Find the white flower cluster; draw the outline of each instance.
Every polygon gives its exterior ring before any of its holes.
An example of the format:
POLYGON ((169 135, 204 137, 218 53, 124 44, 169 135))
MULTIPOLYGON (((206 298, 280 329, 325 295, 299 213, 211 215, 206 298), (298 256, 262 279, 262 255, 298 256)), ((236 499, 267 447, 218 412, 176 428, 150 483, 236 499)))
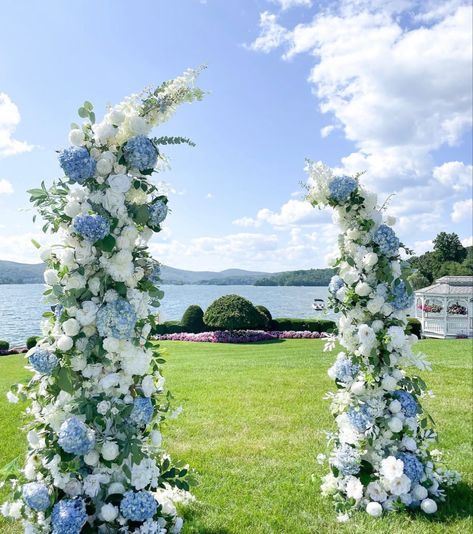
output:
MULTIPOLYGON (((329 459, 330 473, 323 478, 321 489, 323 494, 332 496, 341 521, 347 520, 352 510, 361 509, 376 517, 387 511, 404 508, 419 508, 429 515, 437 510, 437 502, 445 497, 444 488, 458 482, 459 474, 436 466, 436 456, 430 448, 437 438, 427 415, 421 408, 419 399, 426 387, 419 377, 407 375, 405 368, 411 366, 424 370, 430 367, 423 356, 412 352, 417 336, 406 334, 407 312, 412 303, 412 290, 406 280, 408 265, 401 261, 399 252, 400 244, 391 227, 395 221, 377 208, 377 196, 368 192, 359 184, 357 177, 335 177, 332 171, 321 163, 308 162, 306 168, 309 174, 309 199, 314 206, 331 206, 334 210, 334 221, 343 229, 339 239, 340 255, 332 262, 338 273, 331 281, 329 304, 336 312, 340 312, 338 340, 344 350, 339 353, 333 366, 329 370, 329 376, 337 382, 337 392, 328 395, 338 428, 337 433, 329 436, 332 449, 329 459)), ((328 349, 335 348, 331 338, 328 349)))
POLYGON ((7 397, 13 402, 28 396, 31 402, 29 412, 33 419, 29 427, 27 460, 20 477, 13 481, 13 501, 2 506, 3 515, 23 520, 26 533, 35 534, 67 532, 79 534, 85 525, 88 532, 178 533, 183 525, 173 504, 188 491, 187 466, 175 466, 161 448, 160 424, 168 408, 155 348, 148 340, 154 318, 149 308, 157 303, 162 294, 156 285, 156 262, 150 258, 146 245, 156 228, 149 220, 156 198, 164 206, 167 200, 149 179, 150 169, 142 172, 129 162, 143 161, 156 163, 159 153, 157 146, 146 137, 152 127, 169 119, 178 104, 199 98, 202 92, 192 86, 197 72, 189 71, 182 76, 145 95, 134 95, 108 111, 102 123, 93 124, 91 103, 86 102, 78 114, 91 120, 72 129, 69 139, 73 147, 63 151, 60 161, 66 176, 48 191, 44 188, 30 191, 32 201, 59 239, 56 246, 40 249, 41 258, 48 264, 44 275, 47 302, 51 307, 42 325, 43 337, 27 355, 33 378, 26 388, 13 386, 7 397))

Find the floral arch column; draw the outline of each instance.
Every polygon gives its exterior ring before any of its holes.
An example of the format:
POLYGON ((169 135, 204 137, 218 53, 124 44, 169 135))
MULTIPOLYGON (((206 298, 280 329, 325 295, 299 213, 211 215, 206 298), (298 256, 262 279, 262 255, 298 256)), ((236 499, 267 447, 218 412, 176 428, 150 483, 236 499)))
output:
POLYGON ((148 138, 151 129, 169 119, 179 104, 201 99, 204 93, 193 85, 198 72, 190 70, 178 78, 164 83, 155 90, 132 96, 108 110, 103 120, 96 125, 92 105, 87 101, 78 113, 87 120, 80 126, 73 124, 69 136, 72 146, 59 153, 59 161, 65 175, 48 190, 44 185, 30 192, 32 201, 46 222, 44 227, 57 235, 57 245, 40 251, 48 266, 45 275, 47 299, 53 310, 45 314, 44 336, 28 354, 29 366, 35 375, 26 387, 14 386, 8 397, 14 401, 20 397, 31 401, 29 410, 34 419, 28 426, 28 452, 25 467, 13 478, 14 500, 2 507, 3 514, 23 521, 26 534, 126 533, 159 534, 179 532, 182 525, 172 501, 176 489, 188 489, 188 467, 173 465, 161 446, 160 422, 164 419, 169 404, 160 370, 161 361, 148 338, 153 324, 150 305, 157 306, 162 295, 156 285, 159 279, 159 264, 150 257, 146 243, 167 216, 167 199, 149 179, 159 161, 165 161, 159 145, 190 142, 183 138, 148 138))
POLYGON ((365 509, 371 516, 380 516, 386 511, 420 507, 427 514, 437 511, 437 502, 445 498, 444 488, 458 481, 459 475, 436 465, 436 459, 431 448, 437 437, 431 426, 431 419, 422 408, 419 400, 426 386, 420 377, 407 375, 406 367, 429 368, 423 355, 413 353, 412 346, 417 340, 416 335, 405 335, 407 311, 413 304, 413 292, 405 278, 409 273, 408 264, 400 259, 401 244, 392 228, 395 220, 377 207, 377 197, 363 188, 357 177, 335 176, 329 168, 320 163, 308 162, 309 186, 308 198, 314 206, 330 206, 342 231, 339 237, 339 255, 334 264, 339 274, 330 281, 330 307, 341 314, 338 324, 338 340, 343 349, 328 374, 336 382, 337 392, 329 394, 332 400, 331 409, 337 422, 337 432, 329 435, 331 450, 329 459, 330 473, 323 478, 322 493, 332 496, 340 520, 346 520, 354 509, 365 509))

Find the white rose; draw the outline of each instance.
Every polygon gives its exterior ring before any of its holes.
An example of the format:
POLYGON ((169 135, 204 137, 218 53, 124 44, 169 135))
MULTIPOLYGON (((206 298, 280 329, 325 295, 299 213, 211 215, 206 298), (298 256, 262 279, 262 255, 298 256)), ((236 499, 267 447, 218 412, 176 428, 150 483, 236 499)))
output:
POLYGON ((80 330, 80 326, 79 322, 75 319, 71 318, 62 323, 62 328, 65 334, 72 337, 77 335, 78 334, 80 330))
POLYGON ((359 274, 356 269, 352 268, 350 268, 340 274, 341 278, 344 280, 347 285, 351 285, 357 281, 359 280, 359 274))
POLYGON ((52 258, 52 249, 49 247, 42 247, 39 251, 39 253, 41 260, 45 262, 52 258))
POLYGON ((404 448, 409 451, 413 452, 417 450, 417 445, 416 440, 409 436, 404 436, 402 439, 401 443, 404 448))
POLYGON ((111 441, 107 441, 103 444, 102 449, 102 456, 105 460, 110 461, 114 461, 112 460, 116 459, 119 454, 119 448, 116 442, 111 441))
POLYGON ((378 261, 378 256, 375 252, 371 252, 366 254, 365 254, 362 259, 362 263, 364 267, 372 268, 378 261))
POLYGON ((97 412, 102 415, 105 415, 109 410, 111 406, 111 403, 105 400, 100 402, 97 405, 97 412))
POLYGON ((390 375, 386 375, 382 380, 381 385, 382 388, 388 391, 392 391, 396 388, 397 382, 395 378, 390 375))
POLYGON ((348 498, 352 498, 356 500, 360 500, 363 495, 363 486, 359 479, 353 476, 349 476, 346 488, 346 493, 348 498))
POLYGON ((144 118, 138 115, 132 115, 128 117, 128 127, 130 132, 134 135, 142 135, 148 133, 150 128, 148 124, 144 118))
POLYGON ((381 295, 377 295, 375 296, 369 300, 366 306, 369 312, 373 314, 378 313, 381 309, 384 303, 384 299, 381 295))
POLYGON ((52 286, 53 285, 57 284, 59 282, 59 278, 57 273, 56 270, 52 269, 49 269, 45 270, 44 275, 43 275, 45 283, 52 286))
POLYGON ((104 144, 107 140, 114 136, 116 132, 116 128, 111 124, 103 120, 100 124, 94 124, 92 128, 94 133, 95 138, 100 144, 104 144))
POLYGON ((121 111, 116 109, 112 109, 108 114, 108 118, 111 123, 115 125, 119 125, 123 122, 125 118, 125 114, 121 111))
POLYGON ((384 328, 384 324, 383 321, 379 320, 376 320, 372 322, 371 327, 376 333, 380 331, 384 328))
POLYGON ((117 507, 116 507, 112 504, 106 504, 101 507, 100 513, 104 521, 109 522, 113 522, 118 516, 119 512, 117 507))
POLYGON ((419 484, 413 488, 412 492, 413 498, 420 501, 426 499, 428 495, 428 490, 423 486, 419 484))
POLYGON ((107 352, 112 353, 117 352, 119 351, 120 343, 118 339, 108 337, 103 340, 103 347, 107 352))
POLYGON ((149 375, 147 375, 143 378, 142 383, 142 387, 143 393, 146 397, 150 397, 156 390, 153 377, 149 375))
POLYGON ((392 494, 399 496, 408 493, 410 490, 411 484, 411 480, 404 474, 390 481, 389 485, 389 489, 392 494))
POLYGON ((362 381, 356 381, 358 382, 354 382, 351 387, 351 392, 355 395, 359 395, 365 392, 365 383, 362 381))
POLYGON ((102 176, 107 176, 112 171, 113 165, 112 160, 111 162, 109 158, 102 158, 97 161, 96 168, 98 174, 102 176))
POLYGON ((67 202, 67 203, 64 207, 64 213, 68 216, 72 218, 76 217, 82 211, 82 207, 80 203, 75 200, 71 200, 67 202))
POLYGON ((98 309, 97 305, 92 301, 86 301, 82 303, 82 308, 77 311, 76 316, 77 319, 82 326, 88 326, 92 324, 95 320, 98 309))
POLYGON ((71 145, 77 146, 81 146, 84 144, 85 138, 84 132, 80 129, 72 129, 69 133, 69 141, 71 145))
POLYGON ((73 347, 73 342, 72 338, 66 335, 62 335, 57 339, 56 344, 59 350, 63 352, 65 352, 69 350, 73 347))
POLYGON ((386 303, 382 306, 382 312, 384 316, 388 316, 392 314, 393 313, 393 309, 392 306, 386 303))
POLYGON ((397 417, 393 417, 388 421, 388 426, 392 432, 397 433, 401 431, 403 427, 403 422, 397 417))
POLYGON ((88 280, 88 286, 90 290, 94 296, 98 295, 98 294, 100 290, 100 286, 101 282, 99 277, 94 277, 88 280))
POLYGON ((99 455, 97 451, 96 450, 92 450, 84 456, 84 461, 87 465, 91 466, 95 466, 98 463, 99 459, 99 455))
POLYGON ((84 289, 86 284, 85 277, 79 274, 76 274, 74 275, 69 276, 64 286, 65 290, 80 289, 84 289))
POLYGON ((121 193, 125 193, 130 189, 131 183, 132 178, 130 176, 123 174, 117 174, 109 177, 107 181, 108 181, 110 187, 113 191, 121 193))
POLYGON ((402 407, 401 403, 397 400, 394 400, 390 402, 389 406, 389 410, 393 413, 398 413, 401 411, 402 407))
POLYGON ((355 288, 355 293, 360 296, 364 297, 370 294, 372 290, 369 284, 365 282, 358 282, 358 283, 355 288))
POLYGON ((383 514, 383 509, 381 505, 377 502, 369 502, 366 507, 366 511, 370 516, 375 517, 379 517, 383 514))
POLYGON ((116 373, 112 373, 108 375, 101 379, 100 383, 104 389, 108 389, 112 387, 114 387, 118 385, 120 381, 120 376, 116 373))

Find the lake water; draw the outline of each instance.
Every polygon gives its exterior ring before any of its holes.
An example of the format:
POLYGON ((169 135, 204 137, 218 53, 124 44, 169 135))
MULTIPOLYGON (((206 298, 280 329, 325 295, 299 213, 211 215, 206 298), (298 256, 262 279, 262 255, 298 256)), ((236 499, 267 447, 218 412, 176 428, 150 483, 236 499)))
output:
MULTIPOLYGON (((177 320, 181 318, 184 311, 191 304, 198 304, 205 310, 208 305, 217 298, 226 294, 239 294, 254 303, 266 306, 274 317, 311 318, 324 318, 331 319, 334 315, 313 311, 311 305, 314 298, 321 298, 326 300, 328 293, 327 287, 245 286, 164 285, 160 287, 166 292, 160 308, 161 320, 177 320)), ((41 314, 47 309, 42 302, 42 294, 45 287, 41 284, 25 284, 21 285, 0 285, 0 338, 8 341, 13 345, 24 344, 27 337, 40 334, 41 314)))

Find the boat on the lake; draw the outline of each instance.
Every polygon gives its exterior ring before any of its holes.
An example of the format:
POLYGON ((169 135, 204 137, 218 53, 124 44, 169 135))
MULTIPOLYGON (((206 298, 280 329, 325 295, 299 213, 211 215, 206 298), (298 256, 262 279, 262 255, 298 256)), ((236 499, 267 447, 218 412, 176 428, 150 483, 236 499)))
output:
POLYGON ((313 310, 318 311, 323 311, 325 308, 325 304, 323 299, 314 298, 312 305, 313 310))

